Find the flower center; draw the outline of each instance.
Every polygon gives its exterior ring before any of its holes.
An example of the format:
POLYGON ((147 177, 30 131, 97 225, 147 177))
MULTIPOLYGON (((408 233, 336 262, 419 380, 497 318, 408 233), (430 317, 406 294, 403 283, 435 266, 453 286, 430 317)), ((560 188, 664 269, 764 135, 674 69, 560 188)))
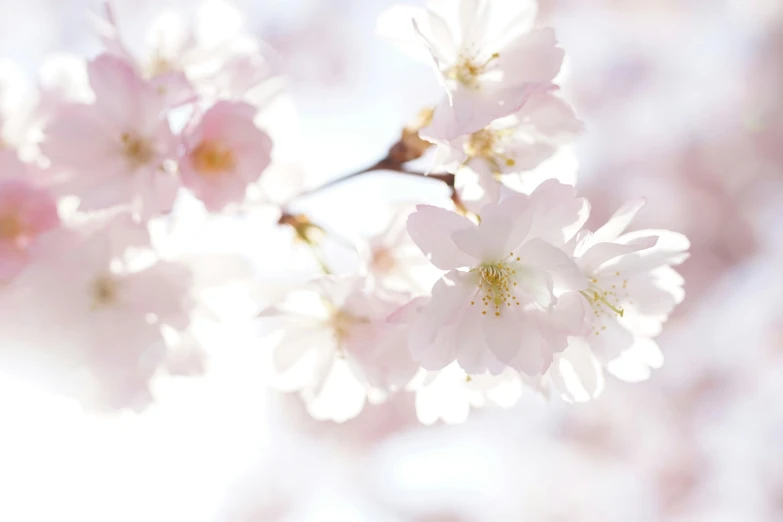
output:
MULTIPOLYGON (((351 329, 358 324, 365 324, 369 323, 369 319, 362 317, 358 317, 342 309, 333 308, 329 318, 329 324, 332 329, 335 338, 337 342, 337 356, 342 358, 346 357, 346 353, 344 344, 350 335, 351 329)), ((331 302, 327 304, 332 308, 331 302)))
POLYGON ((508 167, 512 167, 516 164, 514 159, 503 154, 503 147, 501 141, 506 132, 503 130, 495 130, 486 128, 470 134, 463 146, 463 150, 470 159, 478 158, 488 162, 497 174, 502 170, 501 163, 508 167))
POLYGON ((92 305, 93 309, 106 307, 116 302, 118 296, 119 286, 117 280, 108 275, 102 275, 93 281, 90 289, 92 300, 92 305))
MULTIPOLYGON (((483 307, 482 314, 486 315, 488 310, 494 309, 495 316, 500 316, 504 303, 508 308, 513 303, 521 305, 512 288, 518 285, 513 279, 517 272, 515 264, 503 261, 503 262, 483 264, 473 269, 479 276, 478 292, 481 297, 483 307)), ((471 305, 475 306, 475 301, 471 301, 471 305)), ((507 260, 515 254, 511 253, 507 260)), ((516 261, 521 260, 517 256, 516 261)))
POLYGON ((150 142, 134 134, 125 131, 121 136, 123 148, 123 153, 127 160, 134 168, 149 164, 153 159, 155 155, 154 149, 150 142))
POLYGON ((9 213, 4 215, 0 215, 0 240, 15 241, 19 239, 24 233, 24 227, 18 216, 14 213, 9 213))
POLYGON ((489 65, 500 56, 499 53, 493 53, 490 58, 483 63, 476 63, 473 58, 462 56, 459 58, 457 64, 453 66, 446 72, 446 76, 450 79, 456 81, 462 85, 475 91, 480 88, 479 77, 485 73, 489 65))
POLYGON ((350 328, 354 321, 353 317, 349 314, 342 310, 336 310, 331 317, 331 324, 335 334, 336 338, 340 341, 344 340, 348 335, 350 328))
POLYGON ((392 253, 386 248, 378 248, 373 251, 371 263, 372 268, 377 272, 385 274, 392 270, 395 265, 395 259, 392 253))
POLYGON ((233 151, 228 147, 218 142, 208 140, 200 143, 191 153, 191 159, 196 170, 205 176, 210 177, 234 170, 236 163, 233 151))
POLYGON ((170 72, 174 69, 172 62, 168 59, 160 54, 156 53, 146 68, 147 78, 154 78, 160 75, 170 72))
POLYGON ((479 157, 484 158, 494 156, 494 149, 496 142, 495 134, 489 129, 485 128, 470 135, 464 146, 465 153, 472 157, 479 157))
MULTIPOLYGON (((595 278, 591 278, 587 289, 580 292, 587 300, 590 305, 596 320, 593 326, 593 331, 596 335, 600 335, 600 332, 607 329, 605 325, 600 325, 600 320, 610 317, 616 316, 622 318, 626 310, 620 305, 630 297, 627 291, 628 280, 618 281, 612 284, 608 283, 601 283, 595 278), (605 289, 606 286, 610 286, 610 289, 605 289)), ((616 272, 615 276, 619 278, 621 272, 616 272)))

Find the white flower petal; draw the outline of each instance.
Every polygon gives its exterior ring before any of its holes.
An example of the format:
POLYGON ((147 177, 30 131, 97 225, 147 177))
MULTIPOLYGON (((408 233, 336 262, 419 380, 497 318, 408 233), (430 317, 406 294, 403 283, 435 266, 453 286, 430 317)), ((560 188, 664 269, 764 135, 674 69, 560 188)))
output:
POLYGON ((420 249, 436 267, 445 270, 475 265, 478 260, 456 247, 452 238, 453 231, 475 229, 476 225, 466 218, 454 212, 433 206, 419 205, 416 211, 408 217, 407 226, 410 236, 420 249))

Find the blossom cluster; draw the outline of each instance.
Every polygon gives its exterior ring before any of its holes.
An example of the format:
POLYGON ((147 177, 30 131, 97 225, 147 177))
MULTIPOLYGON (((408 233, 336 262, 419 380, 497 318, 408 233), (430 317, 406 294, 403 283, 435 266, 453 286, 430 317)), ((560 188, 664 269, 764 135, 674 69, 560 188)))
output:
POLYGON ((373 249, 366 279, 328 277, 301 291, 320 304, 292 325, 290 312, 274 306, 265 315, 278 316, 283 333, 276 339, 274 360, 284 384, 300 391, 314 417, 344 420, 358 414, 366 400, 383 401, 389 393, 409 388, 417 393, 417 412, 423 422, 463 420, 472 405, 513 404, 524 386, 546 394, 553 388, 568 400, 586 400, 599 394, 603 386, 604 369, 625 380, 644 380, 663 358, 654 339, 673 309, 684 297, 681 278, 672 267, 686 260, 689 243, 683 235, 664 230, 626 231, 644 201, 629 202, 597 230, 586 229, 590 204, 571 186, 549 179, 529 193, 514 191, 506 178, 523 177, 575 137, 582 128, 571 107, 557 95, 554 82, 564 58, 551 29, 532 27, 535 13, 530 4, 512 6, 508 3, 467 0, 455 3, 431 2, 427 10, 396 8, 381 17, 381 30, 415 47, 431 62, 446 93, 421 126, 419 136, 436 147, 433 169, 454 174, 455 210, 420 204, 407 218, 407 237, 442 275, 429 290, 419 291, 412 285, 404 289, 414 295, 389 294, 389 271, 408 262, 399 260, 405 241, 386 241, 373 249), (294 374, 307 375, 307 382, 291 380, 294 374), (387 315, 395 300, 399 309, 387 315))
MULTIPOLYGON (((590 204, 574 188, 555 179, 530 184, 531 174, 582 133, 583 126, 555 83, 565 57, 551 28, 537 27, 534 3, 499 0, 431 1, 426 9, 396 7, 380 17, 379 30, 432 65, 444 92, 374 168, 344 177, 340 182, 377 169, 445 182, 453 196, 449 208, 421 204, 401 213, 384 234, 351 247, 360 261, 353 273, 334 275, 321 236, 337 236, 291 208, 307 190, 274 204, 277 220, 266 225, 285 228, 316 260, 320 274, 305 285, 289 285, 283 296, 260 295, 255 321, 268 331, 254 343, 268 358, 271 386, 298 392, 313 417, 341 421, 357 416, 367 402, 382 402, 401 390, 415 391, 417 413, 423 422, 463 420, 472 406, 512 404, 526 388, 580 402, 596 396, 603 388, 604 370, 624 380, 643 380, 663 359, 654 339, 683 295, 683 281, 673 268, 686 259, 689 242, 683 235, 665 230, 626 231, 644 202, 630 201, 600 227, 589 229, 590 204), (413 170, 415 164, 430 161, 427 172, 413 170)), ((242 260, 199 256, 154 242, 155 231, 181 221, 182 207, 197 201, 204 214, 233 213, 262 191, 261 180, 275 170, 272 139, 262 114, 275 100, 281 85, 271 52, 237 26, 216 35, 205 32, 214 2, 191 18, 164 13, 152 24, 139 49, 117 5, 110 2, 94 21, 105 51, 65 74, 69 79, 41 89, 23 134, 5 136, 0 156, 0 325, 2 361, 24 372, 41 374, 58 389, 100 408, 142 408, 153 399, 151 382, 162 373, 198 373, 209 355, 200 345, 197 324, 212 315, 201 290, 226 283, 242 260)), ((235 277, 253 286, 252 268, 235 277)))
MULTIPOLYGON (((210 212, 220 212, 241 202, 271 162, 272 141, 257 119, 271 99, 275 77, 265 50, 241 32, 207 40, 199 31, 199 15, 167 21, 183 29, 180 35, 148 39, 152 47, 132 47, 136 35, 125 30, 114 3, 106 3, 104 13, 93 18, 105 50, 86 62, 59 64, 61 77, 54 85, 41 85, 28 114, 5 113, 0 123, 25 119, 22 133, 5 124, 0 152, 0 273, 2 309, 3 359, 11 369, 46 378, 47 383, 98 408, 142 408, 151 400, 149 384, 158 371, 193 373, 201 368, 199 349, 189 330, 200 307, 195 299, 201 287, 191 259, 168 255, 152 243, 151 228, 174 217, 178 203, 188 193, 210 212)), ((154 24, 149 35, 160 36, 154 24)), ((163 13, 160 23, 172 15, 163 13)))

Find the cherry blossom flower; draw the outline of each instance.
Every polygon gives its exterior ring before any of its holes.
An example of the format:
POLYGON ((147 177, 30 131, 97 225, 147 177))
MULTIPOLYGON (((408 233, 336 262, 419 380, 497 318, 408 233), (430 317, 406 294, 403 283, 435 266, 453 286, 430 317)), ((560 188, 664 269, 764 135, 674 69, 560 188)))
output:
POLYGON ((184 184, 212 211, 222 210, 228 203, 240 203, 244 200, 248 185, 257 181, 270 162, 272 143, 268 135, 257 127, 253 121, 257 111, 253 106, 242 102, 221 101, 206 111, 200 121, 185 133, 183 140, 185 144, 185 153, 180 165, 181 176, 184 184))
POLYGON ((414 29, 429 51, 430 57, 447 92, 447 96, 436 111, 429 133, 443 139, 453 139, 460 135, 477 132, 494 120, 517 112, 534 92, 554 88, 552 81, 559 72, 563 56, 562 50, 557 47, 554 32, 548 28, 533 28, 536 11, 534 3, 525 1, 512 3, 501 0, 461 0, 453 3, 430 1, 426 12, 417 12, 413 18, 414 29))
POLYGON ((88 64, 89 82, 95 96, 94 104, 66 104, 54 115, 44 131, 45 136, 40 148, 50 161, 54 171, 65 171, 66 177, 59 188, 62 193, 78 195, 81 210, 96 210, 129 204, 145 218, 170 211, 180 184, 174 173, 169 171, 165 161, 175 159, 177 143, 168 123, 165 100, 156 88, 139 77, 130 65, 118 58, 107 55, 101 55, 88 64))
POLYGON ((413 313, 409 346, 414 357, 426 370, 440 370, 455 360, 468 374, 478 374, 487 371, 497 375, 508 365, 533 375, 546 370, 552 359, 552 353, 564 349, 566 332, 579 332, 582 324, 581 302, 569 293, 559 300, 557 295, 565 290, 586 290, 588 282, 571 257, 556 245, 570 238, 586 219, 586 201, 576 198, 574 189, 553 181, 542 184, 530 197, 520 193, 499 203, 485 206, 478 225, 454 212, 423 205, 408 219, 408 229, 412 238, 437 268, 450 271, 433 286, 431 299, 413 313))
POLYGON ((455 185, 462 202, 479 208, 485 204, 499 201, 502 188, 501 183, 505 175, 521 174, 534 169, 557 152, 559 148, 571 142, 582 130, 582 125, 576 117, 572 109, 566 102, 549 92, 534 93, 526 104, 516 113, 493 121, 486 127, 470 134, 465 134, 450 140, 439 140, 423 131, 422 136, 438 144, 435 163, 435 170, 443 169, 456 174, 455 185))
POLYGON ((418 368, 406 351, 407 325, 386 321, 388 317, 406 301, 404 296, 367 288, 364 278, 347 276, 319 279, 303 290, 292 291, 281 303, 262 312, 262 316, 276 318, 279 337, 273 348, 273 359, 275 370, 279 376, 277 386, 287 390, 300 390, 311 414, 316 418, 343 421, 358 415, 368 397, 377 400, 388 392, 401 389, 410 381, 418 368))
POLYGON ((0 151, 0 281, 7 281, 19 273, 29 261, 29 248, 40 235, 57 227, 60 221, 55 200, 47 190, 30 184, 24 164, 18 160, 12 151, 0 151))
POLYGON ((165 91, 173 106, 193 100, 196 96, 213 98, 222 97, 238 98, 264 84, 276 93, 280 86, 273 87, 267 82, 278 75, 269 58, 270 52, 242 28, 242 15, 231 2, 220 0, 207 0, 200 3, 195 9, 169 2, 151 2, 142 6, 115 1, 105 1, 103 16, 93 16, 93 23, 96 30, 108 52, 130 62, 141 76, 165 91))
POLYGON ((663 357, 658 346, 652 338, 660 334, 662 326, 674 308, 684 297, 683 280, 672 267, 681 263, 688 257, 689 242, 684 235, 664 230, 644 230, 628 233, 623 233, 643 205, 644 201, 636 201, 623 206, 602 226, 594 232, 584 231, 573 241, 574 251, 579 268, 589 281, 588 287, 581 291, 589 330, 584 336, 570 337, 567 350, 559 354, 548 375, 568 400, 585 400, 601 392, 604 367, 619 378, 633 382, 649 378, 651 367, 660 367, 663 357))
POLYGON ((189 271, 180 264, 159 261, 138 266, 127 255, 127 247, 142 248, 148 245, 149 238, 143 226, 133 223, 129 214, 91 218, 75 228, 62 228, 43 237, 35 247, 34 261, 0 295, 4 312, 2 319, 2 359, 40 377, 60 392, 74 396, 88 406, 104 409, 144 407, 151 399, 149 382, 160 366, 166 364, 166 351, 161 326, 182 330, 188 326, 191 302, 188 290, 190 279, 189 271))
POLYGON ((416 294, 426 293, 436 279, 442 274, 431 265, 411 239, 406 230, 408 216, 414 209, 411 205, 402 208, 394 215, 386 229, 381 233, 369 239, 368 248, 364 255, 368 273, 385 288, 416 294))

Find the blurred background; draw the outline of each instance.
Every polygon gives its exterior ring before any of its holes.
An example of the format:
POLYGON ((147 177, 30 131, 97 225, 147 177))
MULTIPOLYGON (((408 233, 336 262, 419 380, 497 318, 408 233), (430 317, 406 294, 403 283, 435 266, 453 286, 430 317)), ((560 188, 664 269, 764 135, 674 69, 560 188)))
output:
MULTIPOLYGON (((232 324, 205 339, 211 362, 203 379, 169 379, 156 384, 157 403, 143 413, 96 415, 11 377, 0 378, 0 521, 154 521, 587 522, 775 522, 783 519, 783 3, 779 0, 540 0, 540 23, 553 26, 568 57, 560 83, 588 130, 575 146, 542 165, 540 176, 574 180, 593 203, 593 219, 599 224, 628 198, 643 196, 649 201, 637 226, 682 231, 692 240, 692 256, 681 268, 688 296, 658 339, 667 361, 646 383, 608 382, 602 397, 585 404, 541 403, 531 394, 512 408, 474 410, 465 424, 422 426, 416 419, 412 398, 404 393, 344 424, 312 421, 296 398, 269 392, 253 358, 264 349, 249 326, 232 324)), ((288 81, 285 107, 277 117, 286 135, 275 142, 280 161, 294 165, 290 184, 309 187, 378 161, 421 108, 436 102, 441 92, 431 71, 375 35, 375 20, 393 0, 236 0, 245 27, 277 51, 288 81)), ((101 50, 86 13, 101 9, 98 0, 0 0, 0 95, 29 86, 52 53, 92 56, 101 50)), ((309 198, 305 211, 320 224, 351 237, 381 233, 397 206, 414 201, 447 205, 449 192, 437 183, 376 173, 309 198)), ((311 268, 296 263, 288 236, 267 222, 234 216, 225 248, 254 251, 267 281, 306 279, 311 268)), ((157 0, 123 0, 128 20, 161 6, 157 0)), ((178 9, 195 10, 201 2, 178 2, 178 9)))

